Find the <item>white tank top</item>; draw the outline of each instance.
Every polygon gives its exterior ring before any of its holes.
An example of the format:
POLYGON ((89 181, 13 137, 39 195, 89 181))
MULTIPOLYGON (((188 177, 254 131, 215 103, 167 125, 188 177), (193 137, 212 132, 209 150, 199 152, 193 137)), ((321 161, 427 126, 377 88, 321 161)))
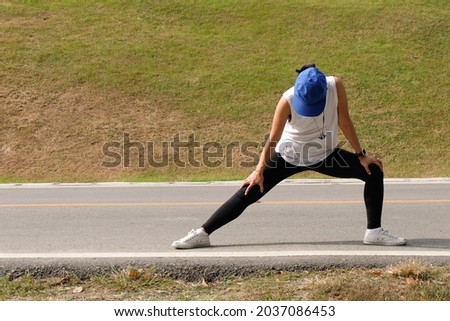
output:
POLYGON ((283 95, 287 100, 291 108, 291 117, 286 123, 281 137, 276 147, 276 152, 280 153, 284 160, 296 166, 310 166, 322 161, 331 154, 338 144, 338 115, 337 111, 338 101, 335 78, 330 76, 326 77, 327 83, 327 89, 326 104, 323 113, 315 117, 307 117, 297 114, 292 107, 292 100, 294 93, 294 87, 287 90, 283 95))

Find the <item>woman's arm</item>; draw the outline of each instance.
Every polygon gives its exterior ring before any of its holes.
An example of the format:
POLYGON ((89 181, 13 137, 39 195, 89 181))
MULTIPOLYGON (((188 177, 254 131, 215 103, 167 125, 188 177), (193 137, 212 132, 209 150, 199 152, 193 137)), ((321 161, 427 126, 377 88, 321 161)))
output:
MULTIPOLYGON (((355 151, 356 153, 360 153, 362 150, 354 125, 350 117, 348 109, 348 103, 345 88, 340 78, 336 77, 335 78, 338 97, 338 123, 341 130, 355 151)), ((375 164, 380 167, 381 170, 383 170, 383 166, 381 161, 375 157, 363 155, 359 159, 362 165, 366 170, 370 174, 369 164, 375 164)))
POLYGON ((269 159, 271 154, 275 148, 278 142, 281 137, 283 130, 287 120, 290 115, 290 107, 288 102, 283 96, 278 103, 275 112, 272 123, 270 134, 268 139, 261 153, 260 158, 255 170, 243 181, 242 187, 247 186, 245 193, 246 196, 250 189, 257 185, 260 187, 260 192, 263 193, 264 189, 263 173, 265 169, 266 164, 269 159))

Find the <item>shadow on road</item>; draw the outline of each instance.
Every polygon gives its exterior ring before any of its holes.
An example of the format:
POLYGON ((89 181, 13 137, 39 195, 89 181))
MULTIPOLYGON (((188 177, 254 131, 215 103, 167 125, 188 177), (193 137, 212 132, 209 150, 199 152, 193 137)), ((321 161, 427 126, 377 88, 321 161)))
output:
MULTIPOLYGON (((288 242, 256 243, 238 244, 234 244, 216 245, 211 247, 227 248, 228 247, 253 247, 282 246, 306 246, 310 245, 315 246, 358 246, 363 245, 362 240, 357 240, 353 241, 334 241, 312 242, 288 242)), ((408 239, 407 247, 421 248, 434 249, 450 249, 450 239, 408 239)))
POLYGON ((408 240, 408 244, 413 246, 416 247, 422 248, 439 249, 450 249, 450 239, 411 239, 413 240, 408 240))

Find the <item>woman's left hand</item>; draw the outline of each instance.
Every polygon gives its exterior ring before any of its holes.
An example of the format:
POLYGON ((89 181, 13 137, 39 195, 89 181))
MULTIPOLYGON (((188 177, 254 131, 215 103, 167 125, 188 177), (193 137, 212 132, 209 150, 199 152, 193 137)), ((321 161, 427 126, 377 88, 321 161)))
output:
POLYGON ((382 172, 383 170, 383 165, 381 160, 374 156, 370 156, 366 155, 367 156, 361 157, 359 159, 361 164, 365 169, 368 174, 371 175, 371 172, 369 168, 370 165, 373 164, 377 165, 381 170, 382 172))
POLYGON ((248 186, 247 187, 244 194, 245 195, 247 195, 250 190, 255 186, 259 186, 260 192, 263 193, 264 191, 264 177, 262 172, 257 170, 255 170, 246 178, 241 186, 241 188, 248 186))

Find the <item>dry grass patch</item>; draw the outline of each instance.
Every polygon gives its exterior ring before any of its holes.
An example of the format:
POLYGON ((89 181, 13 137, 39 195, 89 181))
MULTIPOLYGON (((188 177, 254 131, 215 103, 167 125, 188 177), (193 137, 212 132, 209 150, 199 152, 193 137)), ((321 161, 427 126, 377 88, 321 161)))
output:
MULTIPOLYGON (((123 97, 118 95, 102 93, 87 85, 78 87, 70 88, 63 92, 45 96, 37 90, 10 88, 3 88, 1 95, 4 105, 2 124, 3 135, 0 157, 0 172, 16 177, 18 181, 53 181, 57 182, 72 181, 99 181, 144 179, 149 181, 168 180, 188 180, 202 175, 206 176, 213 172, 211 168, 190 168, 188 163, 183 174, 173 162, 162 168, 152 168, 148 162, 148 142, 154 143, 154 153, 151 157, 157 161, 161 160, 163 156, 162 142, 172 143, 175 135, 179 135, 181 141, 186 141, 188 136, 194 133, 198 142, 222 142, 224 147, 228 141, 242 137, 238 134, 242 129, 240 124, 226 124, 217 120, 213 121, 187 117, 184 112, 174 109, 169 99, 152 100, 148 99, 123 97), (104 152, 103 145, 110 142, 117 142, 121 146, 110 150, 120 154, 122 162, 114 167, 105 167, 103 163, 112 161, 104 152), (139 142, 146 147, 145 153, 138 152, 137 148, 130 148, 129 165, 124 164, 124 135, 128 135, 131 142, 139 142), (144 166, 140 166, 140 157, 144 159, 144 166)), ((234 163, 242 159, 242 155, 234 153, 234 163)), ((201 160, 197 152, 196 159, 201 160)))
POLYGON ((195 300, 204 301, 211 300, 254 301, 263 300, 277 301, 281 300, 312 301, 359 301, 363 300, 380 301, 450 301, 450 266, 436 266, 415 262, 406 262, 382 268, 367 269, 363 268, 343 269, 332 269, 321 271, 275 272, 262 272, 246 277, 225 277, 213 282, 187 282, 166 277, 150 269, 131 267, 108 274, 93 276, 85 280, 81 280, 72 275, 50 278, 34 278, 28 274, 12 280, 0 276, 0 300, 154 300, 195 300))

